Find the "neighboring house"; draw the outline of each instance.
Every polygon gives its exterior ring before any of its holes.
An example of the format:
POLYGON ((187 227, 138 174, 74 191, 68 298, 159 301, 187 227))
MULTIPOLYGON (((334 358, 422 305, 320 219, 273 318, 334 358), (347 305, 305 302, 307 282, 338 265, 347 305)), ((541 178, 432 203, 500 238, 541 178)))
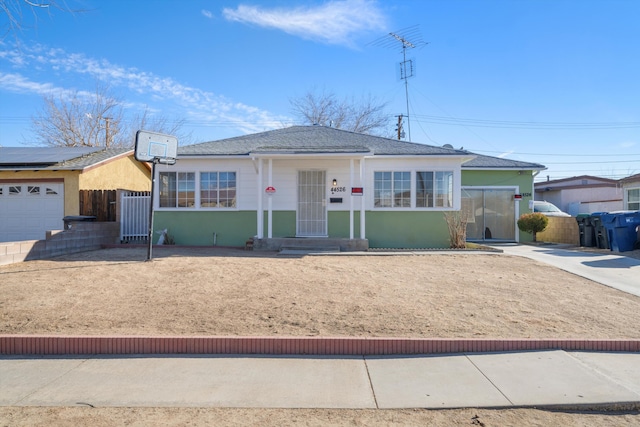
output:
POLYGON ((535 200, 543 200, 552 203, 562 210, 573 216, 598 212, 609 212, 623 209, 623 198, 622 191, 617 180, 592 176, 584 175, 569 178, 554 180, 549 180, 535 183, 535 200))
POLYGON ((640 174, 635 174, 620 180, 620 184, 622 189, 623 195, 623 210, 640 210, 640 174))
POLYGON ((63 229, 63 217, 79 215, 79 190, 109 190, 122 188, 131 190, 148 191, 150 187, 150 169, 147 165, 135 160, 131 149, 107 149, 101 147, 0 147, 0 242, 45 239, 46 231, 63 229))
POLYGON ((464 210, 482 229, 476 240, 486 239, 485 229, 490 228, 493 235, 507 241, 518 241, 519 237, 515 223, 523 203, 526 208, 533 189, 533 175, 545 166, 477 155, 463 150, 407 142, 350 132, 322 126, 296 126, 288 128, 180 147, 176 165, 157 165, 154 229, 167 229, 178 245, 200 245, 243 246, 248 238, 255 237, 260 241, 278 238, 331 238, 365 242, 370 248, 449 248, 449 234, 443 213, 464 210))

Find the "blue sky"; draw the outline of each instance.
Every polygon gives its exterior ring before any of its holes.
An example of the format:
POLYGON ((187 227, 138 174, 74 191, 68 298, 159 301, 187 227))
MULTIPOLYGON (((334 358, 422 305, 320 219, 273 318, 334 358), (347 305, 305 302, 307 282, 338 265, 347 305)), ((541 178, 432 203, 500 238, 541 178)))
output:
MULTIPOLYGON (((450 145, 483 154, 541 163, 549 167, 537 179, 553 179, 586 174, 618 179, 640 171, 640 0, 405 0, 401 2, 364 0, 298 1, 67 0, 67 5, 87 12, 71 14, 54 10, 34 18, 26 13, 23 31, 4 35, 0 42, 0 146, 19 146, 31 136, 31 119, 43 105, 43 94, 94 90, 97 81, 107 82, 113 92, 126 102, 126 113, 133 114, 145 108, 171 119, 185 119, 184 130, 192 132, 193 142, 214 140, 296 124, 289 100, 313 90, 333 93, 340 98, 359 99, 370 96, 388 103, 389 129, 393 130, 397 115, 407 113, 404 83, 396 72, 402 56, 400 43, 394 44, 388 33, 406 34, 410 41, 428 42, 406 52, 415 65, 415 74, 408 80, 410 140, 431 145, 450 145)), ((6 17, 1 15, 0 26, 5 31, 6 17)))

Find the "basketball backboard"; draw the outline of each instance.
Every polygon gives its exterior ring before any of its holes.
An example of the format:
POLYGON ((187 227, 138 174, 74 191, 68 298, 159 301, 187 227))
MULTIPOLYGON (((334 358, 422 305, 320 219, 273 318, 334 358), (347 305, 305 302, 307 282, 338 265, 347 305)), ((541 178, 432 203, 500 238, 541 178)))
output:
POLYGON ((140 130, 136 132, 135 151, 135 157, 137 161, 152 162, 156 160, 161 163, 170 163, 174 162, 177 156, 177 148, 178 142, 177 137, 170 135, 147 131, 140 130))

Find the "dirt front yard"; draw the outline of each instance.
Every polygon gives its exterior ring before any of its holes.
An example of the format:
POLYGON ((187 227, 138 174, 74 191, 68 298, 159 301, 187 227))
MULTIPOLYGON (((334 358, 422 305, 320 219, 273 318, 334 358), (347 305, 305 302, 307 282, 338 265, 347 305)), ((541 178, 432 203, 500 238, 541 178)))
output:
MULTIPOLYGON (((0 267, 0 334, 142 335, 345 336, 417 337, 544 338, 640 338, 640 299, 531 260, 499 254, 462 253, 380 256, 310 256, 289 258, 240 250, 168 248, 154 250, 154 261, 145 263, 146 249, 107 249, 48 260, 34 261, 0 267)), ((561 413, 531 409, 426 411, 348 410, 281 410, 204 408, 26 408, 0 408, 0 425, 311 425, 431 425, 534 426, 545 425, 594 426, 640 425, 640 415, 636 413, 561 413)))
POLYGON ((154 260, 145 263, 146 249, 107 249, 48 260, 34 261, 0 267, 0 334, 146 335, 345 336, 480 338, 640 338, 640 298, 609 288, 549 266, 523 258, 496 254, 457 253, 443 254, 379 256, 310 256, 287 258, 264 253, 219 249, 190 249, 173 247, 154 251, 154 260))

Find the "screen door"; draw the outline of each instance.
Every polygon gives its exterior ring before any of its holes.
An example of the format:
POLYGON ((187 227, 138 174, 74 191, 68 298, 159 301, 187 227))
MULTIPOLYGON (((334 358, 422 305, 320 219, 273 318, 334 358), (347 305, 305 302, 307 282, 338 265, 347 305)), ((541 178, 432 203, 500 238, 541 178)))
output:
POLYGON ((327 231, 326 189, 326 171, 298 171, 298 178, 297 226, 296 235, 300 237, 327 237, 327 231))

